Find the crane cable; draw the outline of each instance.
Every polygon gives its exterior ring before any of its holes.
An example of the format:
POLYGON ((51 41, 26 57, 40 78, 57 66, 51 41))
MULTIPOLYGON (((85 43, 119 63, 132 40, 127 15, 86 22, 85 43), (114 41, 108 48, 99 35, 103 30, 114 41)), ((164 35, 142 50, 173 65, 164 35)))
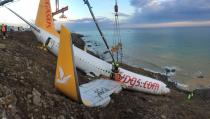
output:
POLYGON ((123 52, 122 51, 122 47, 121 34, 119 22, 119 17, 118 10, 119 12, 118 6, 118 2, 119 1, 115 0, 115 4, 114 8, 115 16, 114 34, 113 47, 113 53, 115 50, 116 54, 117 62, 119 62, 119 54, 120 56, 120 62, 122 63, 123 52))

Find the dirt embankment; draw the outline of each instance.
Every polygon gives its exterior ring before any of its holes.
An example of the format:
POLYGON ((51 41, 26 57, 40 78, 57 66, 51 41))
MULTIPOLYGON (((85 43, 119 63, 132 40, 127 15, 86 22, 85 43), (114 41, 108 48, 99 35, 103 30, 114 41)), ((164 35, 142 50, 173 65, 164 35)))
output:
MULTIPOLYGON (((9 119, 86 119, 91 119, 95 118, 104 119, 110 118, 111 119, 163 119, 210 119, 210 90, 199 90, 194 93, 194 97, 190 100, 187 99, 187 95, 172 89, 170 94, 163 96, 150 95, 139 92, 134 92, 125 90, 118 94, 113 94, 111 103, 106 108, 89 108, 84 106, 69 99, 54 88, 54 79, 56 64, 56 57, 50 53, 39 48, 42 44, 38 43, 32 32, 17 32, 11 34, 7 40, 2 40, 0 37, 0 118, 5 117, 9 119)), ((139 72, 152 77, 159 77, 159 79, 165 79, 159 74, 143 71, 142 69, 125 66, 130 69, 139 73, 139 72)), ((78 71, 79 80, 83 80, 87 79, 87 76, 78 71)))

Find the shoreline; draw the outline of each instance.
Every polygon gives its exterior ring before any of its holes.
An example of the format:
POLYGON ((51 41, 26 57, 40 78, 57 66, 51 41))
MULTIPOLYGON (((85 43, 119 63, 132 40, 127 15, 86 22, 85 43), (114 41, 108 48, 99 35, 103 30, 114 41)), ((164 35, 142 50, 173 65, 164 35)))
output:
MULTIPOLYGON (((126 69, 128 69, 134 72, 144 74, 142 75, 148 76, 152 78, 158 78, 156 77, 154 76, 157 75, 159 80, 164 81, 162 82, 168 83, 166 75, 162 72, 155 71, 147 68, 144 68, 130 65, 123 63, 122 66, 126 69), (136 70, 131 70, 134 69, 138 70, 138 72, 134 71, 136 70)), ((175 75, 175 79, 174 77, 170 79, 173 79, 173 81, 180 84, 187 85, 189 86, 189 90, 192 91, 196 89, 210 88, 210 79, 209 81, 206 79, 205 78, 189 79, 189 81, 181 81, 184 83, 179 82, 179 80, 176 80, 176 73, 175 75)), ((80 40, 84 42, 85 43, 82 49, 84 49, 84 47, 87 47, 87 49, 90 47, 86 46, 87 43, 88 45, 90 41, 84 38, 86 37, 86 36, 82 34, 76 33, 74 33, 80 36, 78 40, 80 40), (86 42, 87 41, 89 42, 86 42)), ((87 50, 88 53, 95 56, 95 57, 99 58, 101 57, 93 52, 95 51, 87 50)), ((91 48, 95 45, 93 44, 92 43, 91 48)))
MULTIPOLYGON (((188 31, 195 31, 192 29, 184 30, 184 32, 181 32, 182 29, 178 30, 179 31, 173 30, 169 33, 168 30, 148 30, 145 34, 145 31, 131 30, 131 32, 128 32, 129 29, 123 29, 122 32, 124 37, 122 40, 124 44, 124 63, 128 64, 132 66, 144 68, 159 72, 163 72, 163 67, 167 66, 172 67, 176 67, 176 79, 180 82, 185 83, 189 80, 193 79, 200 76, 199 72, 203 72, 201 74, 205 79, 210 80, 210 75, 208 75, 210 70, 209 65, 210 58, 208 52, 208 47, 204 44, 208 44, 207 29, 204 30, 204 33, 196 32, 191 35, 188 31), (198 38, 204 39, 200 42, 198 38), (202 37, 201 33, 203 33, 205 37, 202 37), (176 37, 180 37, 180 39, 176 39, 176 37), (133 54, 128 53, 133 51, 133 54), (185 44, 186 41, 189 44, 185 44), (201 44, 198 46, 195 44, 201 44), (192 47, 198 47, 195 49, 192 47), (154 35, 157 37, 152 37, 154 35), (170 34, 173 33, 174 35, 170 34), (165 33, 163 34, 160 33, 165 33)), ((101 39, 97 35, 98 31, 93 29, 85 31, 84 29, 78 29, 77 32, 88 36, 84 39, 86 39, 92 43, 92 50, 98 50, 101 55, 103 51, 106 51, 101 39), (99 47, 94 45, 95 42, 97 42, 101 45, 99 47)), ((103 29, 110 44, 112 44, 113 35, 112 34, 112 30, 108 29, 103 29)), ((108 54, 106 58, 106 59, 110 59, 109 58, 108 54)), ((199 31, 199 28, 194 30, 199 31)))

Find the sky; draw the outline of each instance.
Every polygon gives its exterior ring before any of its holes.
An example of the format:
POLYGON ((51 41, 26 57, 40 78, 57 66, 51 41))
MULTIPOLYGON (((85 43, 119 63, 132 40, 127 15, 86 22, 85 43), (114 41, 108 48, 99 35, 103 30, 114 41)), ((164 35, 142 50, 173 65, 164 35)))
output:
MULTIPOLYGON (((151 28, 156 27, 165 27, 202 26, 210 26, 210 0, 118 0, 121 27, 128 28, 142 28, 147 27, 151 28)), ((91 17, 86 5, 84 4, 83 0, 60 0, 60 7, 69 6, 69 10, 65 14, 68 18, 70 20, 70 24, 75 27, 89 27, 93 26, 91 17)), ((98 19, 100 24, 105 27, 109 27, 113 25, 114 16, 113 11, 113 7, 115 3, 115 0, 89 0, 95 14, 98 19)), ((38 7, 39 0, 17 0, 19 1, 6 5, 18 13, 25 18, 30 21, 34 21, 38 7)), ((17 24, 24 23, 7 10, 2 6, 0 9, 0 23, 8 23, 17 24)), ((55 10, 55 0, 51 0, 52 10, 55 10)))

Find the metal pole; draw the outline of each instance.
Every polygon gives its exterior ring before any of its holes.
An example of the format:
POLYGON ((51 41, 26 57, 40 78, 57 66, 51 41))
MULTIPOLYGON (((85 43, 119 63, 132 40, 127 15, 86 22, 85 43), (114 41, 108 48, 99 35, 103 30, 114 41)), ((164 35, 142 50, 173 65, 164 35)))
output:
POLYGON ((88 0, 83 0, 85 4, 87 4, 89 10, 93 19, 96 26, 104 42, 112 58, 113 62, 115 62, 115 60, 111 51, 105 38, 98 24, 94 14, 92 10, 92 6, 91 8, 90 4, 88 0))
POLYGON ((34 29, 38 32, 40 32, 40 30, 38 28, 27 21, 18 14, 9 8, 5 6, 5 8, 6 8, 17 16, 25 22, 34 29))
POLYGON ((4 6, 2 5, 6 4, 10 2, 13 2, 13 0, 0 0, 0 6, 4 6))

